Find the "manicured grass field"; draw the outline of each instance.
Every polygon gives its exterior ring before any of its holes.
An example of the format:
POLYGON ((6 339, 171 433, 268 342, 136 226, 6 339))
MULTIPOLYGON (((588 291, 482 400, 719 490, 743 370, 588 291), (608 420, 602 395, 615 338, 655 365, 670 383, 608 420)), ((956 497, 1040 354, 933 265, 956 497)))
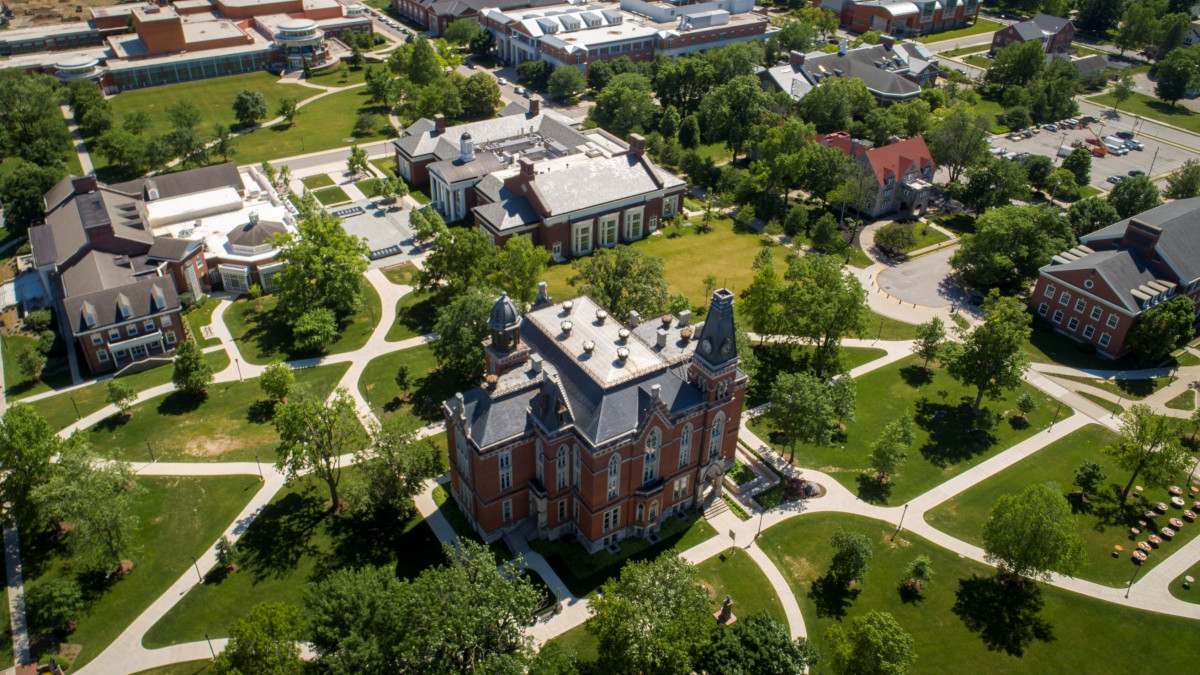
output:
POLYGON ((439 307, 435 295, 413 291, 401 297, 396 306, 396 320, 385 337, 388 342, 399 341, 427 334, 433 333, 439 307))
POLYGON ((1102 194, 1102 190, 1090 185, 1086 185, 1079 188, 1079 196, 1076 201, 1084 199, 1102 194))
MULTIPOLYGON (((263 365, 280 361, 287 361, 316 356, 320 354, 296 351, 285 317, 276 308, 279 296, 271 295, 254 300, 247 297, 239 298, 223 315, 226 324, 242 355, 249 363, 263 365)), ((373 287, 364 280, 362 284, 363 300, 355 314, 342 322, 340 339, 325 349, 324 354, 335 354, 354 351, 366 344, 382 313, 381 299, 373 287)))
POLYGON ((586 663, 595 662, 598 658, 598 641, 587 628, 585 622, 555 637, 552 641, 559 645, 566 653, 573 656, 581 662, 586 663))
MULTIPOLYGON (((824 653, 828 652, 824 636, 833 623, 875 610, 889 612, 914 641, 917 658, 913 673, 1026 673, 1119 672, 1138 659, 1151 659, 1159 671, 1187 669, 1195 656, 1189 636, 1197 629, 1194 621, 1125 608, 1042 584, 1026 586, 1027 591, 1014 590, 997 583, 994 569, 962 558, 906 531, 892 539, 894 526, 854 515, 817 513, 793 518, 763 532, 761 546, 783 573, 799 602, 810 640, 824 653), (828 537, 839 527, 864 533, 871 540, 874 554, 864 581, 848 592, 819 582, 813 595, 814 582, 825 575, 832 557, 828 537), (921 599, 905 603, 898 590, 905 565, 919 555, 929 555, 935 576, 921 599)), ((829 672, 819 664, 814 673, 829 672)))
POLYGON ((993 32, 1003 27, 1003 25, 997 22, 981 18, 977 18, 973 24, 960 29, 944 31, 939 33, 935 33, 918 38, 919 42, 928 44, 931 43, 942 42, 987 33, 993 32))
POLYGON ((1035 326, 1028 341, 1023 346, 1023 351, 1031 362, 1057 364, 1081 369, 1104 370, 1122 370, 1143 367, 1132 357, 1127 355, 1118 359, 1109 359, 1082 351, 1078 343, 1057 332, 1039 329, 1035 326))
MULTIPOLYGON (((65 428, 77 420, 75 410, 78 406, 79 416, 87 416, 107 406, 107 382, 97 382, 82 388, 33 401, 29 403, 35 411, 42 415, 54 429, 65 428)), ((174 369, 172 364, 169 363, 135 374, 121 376, 121 380, 128 384, 139 392, 152 387, 170 383, 174 369)), ((229 357, 225 351, 216 351, 204 355, 205 360, 210 364, 215 372, 219 372, 230 364, 229 357)))
POLYGON ((881 315, 868 309, 867 329, 859 337, 866 339, 878 339, 886 341, 905 340, 915 339, 917 324, 912 324, 881 315))
MULTIPOLYGON (((982 528, 994 503, 1003 494, 1017 493, 1031 484, 1055 481, 1066 495, 1076 488, 1072 485, 1075 468, 1085 461, 1096 461, 1102 465, 1107 476, 1103 493, 1092 498, 1092 511, 1076 514, 1077 532, 1084 542, 1090 564, 1080 572, 1079 577, 1114 587, 1123 587, 1135 571, 1129 553, 1137 543, 1130 538, 1130 528, 1137 525, 1148 505, 1131 496, 1127 513, 1121 512, 1115 493, 1128 482, 1129 472, 1120 469, 1101 449, 1119 439, 1115 433, 1099 425, 1089 425, 1054 443, 1030 457, 949 500, 926 514, 926 520, 935 527, 973 544, 982 545, 982 528), (1112 555, 1114 545, 1122 545, 1126 552, 1115 559, 1112 555)), ((1200 531, 1200 524, 1186 523, 1176 536, 1150 555, 1142 570, 1142 574, 1177 551, 1200 531)), ((1170 500, 1167 491, 1147 488, 1143 493, 1150 503, 1170 500)), ((1174 509, 1158 518, 1160 528, 1168 517, 1180 517, 1181 510, 1174 509)))
POLYGON ((1116 415, 1123 414, 1126 410, 1125 406, 1117 404, 1116 402, 1108 400, 1088 392, 1075 392, 1079 395, 1104 409, 1114 413, 1116 415))
MULTIPOLYGON (((75 630, 67 636, 66 642, 83 645, 79 657, 74 664, 74 670, 93 659, 143 611, 192 566, 192 556, 197 556, 211 546, 260 487, 257 477, 236 476, 232 477, 142 477, 137 480, 147 490, 134 509, 140 520, 132 541, 132 573, 106 587, 102 581, 90 586, 80 578, 81 587, 98 595, 78 620, 75 630)), ((32 583, 76 575, 69 565, 68 553, 50 541, 38 541, 23 533, 22 553, 26 590, 32 583)))
POLYGON ((1197 563, 1188 569, 1182 574, 1171 582, 1169 586, 1170 593, 1175 597, 1184 601, 1196 604, 1200 604, 1200 591, 1195 582, 1187 582, 1186 577, 1190 576, 1195 580, 1200 574, 1200 563, 1197 563), (1190 586, 1185 589, 1184 584, 1190 586))
MULTIPOLYGON (((145 634, 144 645, 150 649, 204 639, 205 633, 214 638, 228 636, 228 625, 262 602, 285 602, 299 607, 306 585, 337 569, 370 565, 394 568, 399 576, 410 577, 443 560, 439 543, 431 529, 418 514, 404 523, 377 523, 361 520, 350 514, 331 516, 328 511, 329 495, 322 482, 309 475, 285 487, 268 504, 238 542, 237 571, 222 578, 216 576, 195 587, 145 634)), ((353 469, 343 471, 343 485, 352 478, 353 469)))
POLYGON ((728 160, 732 158, 732 152, 727 149, 723 143, 711 143, 701 145, 696 148, 697 154, 702 158, 710 158, 717 163, 728 160))
POLYGON ((1193 410, 1196 406, 1196 392, 1193 390, 1187 390, 1166 402, 1168 408, 1179 410, 1193 410))
POLYGON ((1053 375, 1053 377, 1082 383, 1132 400, 1141 400, 1174 381, 1173 377, 1148 378, 1144 379, 1105 379, 1066 375, 1053 375))
POLYGON ((220 340, 216 338, 204 338, 201 328, 211 324, 213 313, 219 304, 218 300, 208 296, 201 305, 195 307, 185 315, 195 341, 202 348, 220 344, 220 340))
POLYGON ((914 228, 914 234, 916 238, 916 242, 913 246, 905 248, 905 252, 911 252, 949 240, 949 236, 934 228, 918 223, 914 228))
POLYGON ((787 621, 782 604, 763 572, 744 550, 734 547, 721 554, 708 559, 696 565, 696 570, 709 588, 714 612, 720 609, 727 594, 732 597, 735 616, 744 617, 764 611, 786 625, 787 621))
MULTIPOLYGON (((384 157, 370 160, 370 162, 378 171, 380 175, 387 175, 387 171, 391 171, 391 173, 398 176, 395 166, 395 160, 391 157, 384 157)), ((408 187, 410 196, 421 205, 426 205, 430 203, 431 199, 424 189, 417 188, 411 183, 401 177, 408 187)))
POLYGON ((333 205, 351 201, 349 196, 341 186, 337 186, 314 191, 313 194, 322 205, 333 205))
POLYGON ((418 271, 415 265, 408 263, 394 266, 383 269, 382 272, 389 281, 398 285, 406 285, 411 286, 415 284, 415 276, 418 271))
POLYGON ((472 388, 476 383, 457 380, 437 369, 437 364, 430 345, 421 345, 416 347, 396 351, 373 359, 368 365, 359 381, 359 390, 375 412, 384 416, 400 412, 410 412, 426 422, 442 421, 441 402, 451 397, 457 392, 472 388), (408 365, 410 381, 407 400, 400 401, 401 393, 394 379, 401 364, 408 365))
POLYGON ((53 389, 70 386, 72 381, 65 357, 52 357, 48 359, 39 382, 35 382, 22 373, 17 364, 17 357, 23 350, 36 348, 38 343, 36 338, 15 335, 0 337, 0 350, 2 350, 5 395, 10 403, 18 399, 49 391, 53 389))
MULTIPOLYGON (((753 278, 752 264, 755 256, 768 240, 760 234, 735 232, 731 219, 714 220, 712 232, 700 233, 696 227, 683 227, 680 236, 672 237, 670 232, 648 237, 631 245, 663 260, 666 279, 670 285, 669 292, 686 294, 694 307, 704 307, 707 301, 703 281, 705 274, 697 271, 708 269, 712 264, 714 252, 719 252, 721 268, 713 270, 718 280, 718 287, 725 287, 737 294, 748 288, 753 278)), ((570 298, 574 290, 566 281, 575 274, 572 264, 553 265, 544 276, 552 297, 570 298)), ((781 275, 786 268, 786 260, 789 252, 784 246, 770 246, 781 275)))
POLYGON ((975 55, 964 56, 961 60, 968 64, 981 68, 986 70, 991 67, 993 61, 981 55, 975 55))
MULTIPOLYGON (((1138 115, 1183 128, 1195 133, 1200 133, 1200 114, 1181 105, 1171 105, 1156 98, 1145 94, 1135 92, 1117 107, 1118 110, 1138 115)), ((1110 94, 1106 93, 1087 99, 1088 101, 1111 108, 1116 102, 1110 94)))
POLYGON ((174 664, 157 668, 141 671, 133 675, 205 675, 210 672, 211 660, 200 660, 174 664))
MULTIPOLYGON (((285 121, 268 127, 257 129, 238 138, 238 164, 257 163, 265 159, 273 160, 351 145, 355 143, 364 144, 382 140, 396 133, 394 129, 363 135, 354 132, 354 124, 358 114, 379 112, 379 107, 368 102, 365 87, 357 87, 324 96, 300 108, 293 124, 289 126, 285 121)), ((367 151, 376 152, 378 146, 373 146, 367 151)), ((306 87, 306 92, 316 91, 306 87)))
POLYGON ((314 190, 325 187, 329 187, 335 185, 335 182, 331 176, 327 174, 316 174, 318 175, 309 176, 301 179, 302 184, 309 189, 314 190))
MULTIPOLYGON (((937 367, 928 376, 919 368, 922 360, 913 356, 857 378, 857 420, 848 424, 844 438, 837 439, 829 446, 797 445, 796 465, 815 468, 827 473, 865 499, 887 503, 901 503, 920 494, 1037 432, 1049 424, 1057 406, 1047 396, 1025 384, 998 400, 984 399, 983 407, 1003 417, 992 430, 974 429, 977 424, 970 416, 969 409, 975 398, 975 390, 966 388, 937 367), (880 430, 907 411, 914 417, 915 442, 908 453, 909 458, 892 478, 890 489, 882 488, 862 474, 871 467, 867 458, 880 430), (1040 403, 1027 426, 1013 420, 1016 398, 1027 390, 1040 403)), ((758 417, 748 424, 763 442, 770 442, 787 457, 788 451, 771 437, 774 427, 765 417, 758 417)), ((1065 405, 1057 419, 1064 419, 1072 413, 1065 405)))
MULTIPOLYGON (((347 73, 343 74, 341 66, 315 73, 306 80, 312 84, 328 87, 343 87, 365 83, 366 67, 354 68, 349 68, 347 73)), ((374 68, 381 68, 378 64, 374 68)))
POLYGON ((686 520, 682 520, 674 515, 663 517, 659 534, 660 542, 652 545, 645 539, 632 537, 619 542, 620 552, 615 554, 605 550, 590 555, 580 544, 540 539, 530 542, 531 548, 545 557, 572 593, 579 597, 592 595, 609 578, 617 575, 627 560, 653 559, 662 554, 676 555, 716 535, 715 529, 696 510, 688 510, 686 520))
MULTIPOLYGON (((114 124, 118 124, 126 114, 137 111, 147 112, 151 122, 143 134, 153 136, 169 132, 173 128, 165 110, 177 100, 188 100, 201 112, 202 118, 197 128, 203 134, 209 134, 214 121, 236 128, 238 124, 232 106, 237 94, 244 89, 258 90, 263 94, 267 104, 267 119, 273 118, 280 101, 287 97, 305 99, 320 93, 317 89, 295 84, 278 84, 278 76, 264 71, 205 79, 142 89, 124 91, 111 98, 114 124)), ((252 161, 242 155, 244 140, 239 140, 239 154, 236 159, 240 164, 252 161)))
MULTIPOLYGON (((1004 113, 1004 107, 998 102, 981 99, 971 107, 972 112, 983 115, 990 124, 995 124, 998 116, 1004 113)), ((980 66, 986 68, 991 62, 984 59, 987 63, 980 66)))
POLYGON ((960 47, 938 53, 942 56, 949 57, 956 57, 971 54, 975 54, 988 51, 990 48, 990 44, 983 44, 981 45, 975 45, 960 47))
MULTIPOLYGON (((132 416, 126 420, 114 415, 93 426, 88 432, 93 446, 108 456, 118 456, 128 460, 149 460, 148 441, 157 460, 201 462, 222 461, 249 461, 258 456, 262 461, 273 462, 278 437, 272 424, 273 407, 262 392, 258 378, 211 385, 206 399, 197 402, 178 392, 139 403, 131 409, 132 416)), ((350 364, 342 363, 295 370, 296 386, 306 386, 323 397, 329 393, 348 369, 350 364)))

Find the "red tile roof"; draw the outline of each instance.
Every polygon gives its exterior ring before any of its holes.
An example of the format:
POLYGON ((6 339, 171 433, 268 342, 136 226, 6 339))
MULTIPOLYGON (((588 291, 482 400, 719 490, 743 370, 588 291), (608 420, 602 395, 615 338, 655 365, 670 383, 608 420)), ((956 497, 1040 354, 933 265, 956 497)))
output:
POLYGON ((819 142, 829 147, 838 148, 848 155, 855 151, 854 156, 865 154, 868 163, 874 172, 880 185, 885 184, 887 177, 901 177, 914 163, 919 169, 927 164, 933 164, 932 158, 924 139, 920 137, 894 142, 884 146, 865 149, 860 145, 854 143, 849 133, 840 131, 817 137, 819 142))

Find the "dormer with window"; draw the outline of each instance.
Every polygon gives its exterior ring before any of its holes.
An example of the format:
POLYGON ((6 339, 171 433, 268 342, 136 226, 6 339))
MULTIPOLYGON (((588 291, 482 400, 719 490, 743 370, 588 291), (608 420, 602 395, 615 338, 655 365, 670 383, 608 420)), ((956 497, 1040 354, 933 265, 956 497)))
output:
POLYGON ((133 312, 131 303, 128 297, 123 293, 119 293, 116 300, 118 312, 121 318, 126 319, 130 318, 133 312))
POLYGON ((151 295, 151 300, 154 311, 158 312, 163 311, 166 307, 166 302, 165 295, 161 287, 156 285, 152 288, 151 295))
POLYGON ((97 320, 97 316, 95 308, 91 303, 86 301, 82 303, 81 309, 82 319, 85 327, 92 328, 96 326, 97 320))

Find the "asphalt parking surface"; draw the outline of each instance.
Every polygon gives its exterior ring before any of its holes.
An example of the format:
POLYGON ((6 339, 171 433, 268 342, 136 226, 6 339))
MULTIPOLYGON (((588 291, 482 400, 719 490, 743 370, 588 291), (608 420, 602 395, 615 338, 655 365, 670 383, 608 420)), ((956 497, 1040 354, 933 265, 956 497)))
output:
POLYGON ((1144 144, 1144 151, 1132 150, 1125 156, 1108 155, 1101 157, 1093 156, 1090 185, 1106 191, 1114 186, 1106 179, 1111 175, 1127 175, 1130 170, 1141 170, 1151 174, 1153 178, 1160 178, 1179 169, 1187 159, 1200 159, 1200 152, 1161 141, 1154 136, 1141 133, 1141 120, 1131 115, 1124 115, 1118 120, 1104 119, 1088 128, 1054 132, 1042 131, 1031 138, 1012 141, 1005 135, 992 136, 992 147, 1014 152, 1023 152, 1051 157, 1057 166, 1061 166, 1062 159, 1057 156, 1059 147, 1071 148, 1072 141, 1085 142, 1088 137, 1100 138, 1121 131, 1134 130, 1136 140, 1144 144))
POLYGON ((879 272, 876 278, 877 285, 888 294, 905 302, 935 308, 957 305, 961 305, 967 301, 965 294, 951 278, 952 272, 949 261, 957 247, 955 246, 921 256, 903 263, 886 268, 879 272))

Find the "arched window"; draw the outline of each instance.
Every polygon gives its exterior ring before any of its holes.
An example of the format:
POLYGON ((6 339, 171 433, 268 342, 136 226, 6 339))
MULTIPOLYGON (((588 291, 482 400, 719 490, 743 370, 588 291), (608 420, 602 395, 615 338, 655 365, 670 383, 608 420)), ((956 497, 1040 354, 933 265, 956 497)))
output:
POLYGON ((620 457, 615 454, 611 457, 608 466, 607 498, 612 499, 617 496, 619 487, 620 469, 620 457))
POLYGON ((467 451, 467 443, 464 435, 464 431, 460 429, 456 435, 456 444, 458 463, 458 468, 461 476, 465 479, 469 479, 469 461, 467 451))
POLYGON ((577 490, 580 486, 581 480, 581 459, 579 446, 577 445, 572 448, 573 470, 573 478, 574 486, 577 490))
POLYGON ((681 434, 679 460, 679 467, 681 468, 687 465, 690 461, 690 451, 692 443, 692 426, 689 422, 683 429, 681 434))
POLYGON ((556 473, 557 489, 562 489, 567 487, 568 479, 568 457, 566 447, 559 447, 556 460, 556 473))
POLYGON ((714 458, 718 455, 721 449, 721 442, 724 434, 725 416, 723 412, 718 412, 712 423, 711 430, 711 435, 709 447, 709 457, 714 458))
POLYGON ((643 483, 649 482, 655 479, 658 473, 658 456, 660 445, 660 435, 658 429, 652 429, 648 435, 645 446, 645 451, 643 475, 643 483))

